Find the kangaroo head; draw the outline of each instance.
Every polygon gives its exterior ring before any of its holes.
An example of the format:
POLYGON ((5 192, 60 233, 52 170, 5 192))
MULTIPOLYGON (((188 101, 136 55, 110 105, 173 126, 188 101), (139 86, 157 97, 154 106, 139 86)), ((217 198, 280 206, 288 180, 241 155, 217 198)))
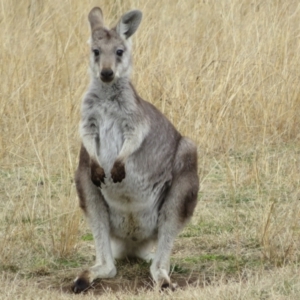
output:
POLYGON ((116 27, 109 29, 104 26, 102 10, 98 7, 94 7, 90 12, 88 17, 91 29, 91 50, 90 63, 93 76, 105 83, 109 83, 114 81, 114 79, 124 77, 129 77, 131 69, 131 45, 130 38, 138 28, 142 18, 142 13, 138 10, 133 10, 126 13, 121 17, 116 27))

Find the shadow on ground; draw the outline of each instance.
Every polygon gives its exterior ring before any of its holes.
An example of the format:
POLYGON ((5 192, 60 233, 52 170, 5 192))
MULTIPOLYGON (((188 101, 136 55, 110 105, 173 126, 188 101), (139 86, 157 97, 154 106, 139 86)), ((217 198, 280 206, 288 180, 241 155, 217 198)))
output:
MULTIPOLYGON (((119 262, 117 264, 118 273, 115 278, 109 279, 100 279, 93 283, 93 285, 89 288, 88 292, 97 295, 109 292, 113 292, 126 291, 133 294, 143 291, 155 289, 155 286, 150 276, 150 264, 136 260, 129 260, 131 261, 119 262)), ((178 267, 177 265, 172 266, 171 277, 172 283, 176 284, 177 289, 184 289, 189 286, 201 286, 210 284, 208 279, 201 278, 200 273, 178 267)), ((60 285, 59 289, 66 293, 72 293, 72 281, 76 276, 76 275, 71 279, 69 273, 68 278, 64 278, 63 282, 60 285)))
MULTIPOLYGON (((122 278, 110 279, 105 279, 97 280, 88 290, 89 294, 91 292, 96 295, 100 295, 109 292, 113 292, 126 291, 134 294, 141 291, 150 290, 154 289, 154 285, 150 277, 144 278, 135 277, 131 280, 122 278)), ((177 289, 183 289, 189 286, 203 286, 203 283, 200 282, 199 276, 191 276, 183 277, 175 276, 177 277, 172 276, 172 282, 176 283, 177 289)), ((65 283, 59 289, 66 293, 73 293, 71 288, 73 283, 65 283)))

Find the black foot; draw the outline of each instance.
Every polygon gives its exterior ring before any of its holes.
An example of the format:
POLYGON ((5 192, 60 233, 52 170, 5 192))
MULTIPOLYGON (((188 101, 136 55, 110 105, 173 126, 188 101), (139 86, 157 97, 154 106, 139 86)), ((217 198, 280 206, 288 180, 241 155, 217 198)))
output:
POLYGON ((168 283, 169 282, 164 282, 161 286, 161 291, 168 290, 175 291, 176 289, 176 284, 168 283))
POLYGON ((78 276, 74 282, 73 286, 72 287, 72 291, 76 294, 84 292, 88 290, 91 286, 91 284, 88 278, 88 272, 83 272, 82 274, 78 276))

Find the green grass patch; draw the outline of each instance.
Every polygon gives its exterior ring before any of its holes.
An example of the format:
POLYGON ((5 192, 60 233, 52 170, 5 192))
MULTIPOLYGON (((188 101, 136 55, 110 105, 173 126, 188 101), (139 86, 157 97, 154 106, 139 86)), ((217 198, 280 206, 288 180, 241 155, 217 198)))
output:
POLYGON ((211 272, 216 275, 219 274, 235 275, 240 274, 243 270, 248 269, 257 270, 261 265, 262 267, 262 262, 260 258, 256 257, 247 258, 243 257, 238 257, 233 254, 216 254, 210 253, 197 256, 191 256, 180 260, 176 260, 175 264, 179 269, 179 273, 182 268, 184 273, 188 273, 192 270, 198 272, 205 272, 208 276, 211 272))
POLYGON ((231 232, 235 229, 234 228, 233 224, 218 224, 214 222, 206 222, 202 221, 204 222, 200 222, 196 225, 188 225, 184 230, 179 236, 180 237, 198 237, 204 235, 211 235, 209 234, 217 235, 226 232, 231 232))
POLYGON ((84 235, 81 237, 81 240, 86 241, 93 241, 93 235, 90 233, 88 233, 84 235))
POLYGON ((171 268, 172 273, 181 274, 185 274, 189 273, 189 269, 186 268, 178 264, 173 264, 172 263, 171 268))
POLYGON ((17 273, 20 269, 18 266, 11 264, 2 264, 4 265, 0 265, 0 270, 3 271, 8 271, 13 273, 17 273))

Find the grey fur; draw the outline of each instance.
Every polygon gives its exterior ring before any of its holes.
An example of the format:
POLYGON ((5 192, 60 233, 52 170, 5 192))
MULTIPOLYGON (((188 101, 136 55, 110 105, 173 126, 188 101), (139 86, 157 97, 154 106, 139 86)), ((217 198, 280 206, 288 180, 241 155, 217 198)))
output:
POLYGON ((76 185, 80 203, 92 231, 96 247, 96 265, 84 272, 75 280, 73 291, 80 292, 96 278, 106 278, 116 276, 114 258, 123 258, 127 256, 136 256, 148 260, 152 259, 150 271, 153 279, 159 286, 166 285, 172 286, 169 275, 169 260, 174 240, 192 215, 197 202, 199 183, 197 172, 197 152, 195 144, 186 137, 182 137, 166 117, 151 104, 140 98, 130 82, 131 60, 131 46, 129 38, 139 26, 142 14, 138 11, 131 11, 122 16, 116 28, 109 30, 104 27, 100 8, 94 8, 89 15, 92 33, 91 42, 91 84, 83 100, 80 130, 82 145, 76 177, 76 185), (110 70, 109 78, 101 75, 102 70, 110 70), (156 252, 151 254, 152 246, 156 244, 156 252), (123 51, 121 56, 117 54, 118 49, 123 51))

